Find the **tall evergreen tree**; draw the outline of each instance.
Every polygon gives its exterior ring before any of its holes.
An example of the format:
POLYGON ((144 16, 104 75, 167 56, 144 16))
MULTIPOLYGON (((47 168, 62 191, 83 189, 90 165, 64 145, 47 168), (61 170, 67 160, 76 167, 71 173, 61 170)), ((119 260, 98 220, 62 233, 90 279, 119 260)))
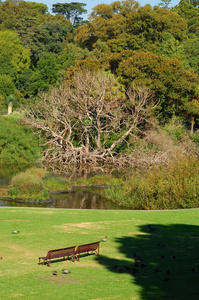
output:
POLYGON ((75 26, 79 25, 83 19, 82 17, 79 17, 83 14, 87 13, 87 11, 84 7, 86 6, 86 4, 77 2, 73 2, 69 3, 59 3, 51 5, 53 6, 52 10, 54 13, 58 13, 65 16, 66 19, 71 22, 72 25, 75 26))

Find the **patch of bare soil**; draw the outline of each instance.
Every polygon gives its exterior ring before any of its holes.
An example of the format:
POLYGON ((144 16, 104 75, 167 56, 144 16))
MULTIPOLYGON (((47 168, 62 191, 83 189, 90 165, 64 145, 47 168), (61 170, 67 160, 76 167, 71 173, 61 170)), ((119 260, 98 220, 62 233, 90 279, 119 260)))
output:
POLYGON ((75 279, 72 279, 68 277, 71 275, 66 274, 68 275, 64 275, 63 274, 55 276, 53 275, 49 278, 52 283, 57 284, 82 284, 83 282, 79 280, 75 279))

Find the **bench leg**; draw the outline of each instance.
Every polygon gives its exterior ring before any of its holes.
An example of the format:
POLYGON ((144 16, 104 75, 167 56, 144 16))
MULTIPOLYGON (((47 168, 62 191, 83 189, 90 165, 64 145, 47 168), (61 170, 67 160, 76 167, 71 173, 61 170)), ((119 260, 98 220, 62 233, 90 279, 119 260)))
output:
POLYGON ((47 263, 50 268, 50 262, 52 261, 48 260, 47 259, 47 263))

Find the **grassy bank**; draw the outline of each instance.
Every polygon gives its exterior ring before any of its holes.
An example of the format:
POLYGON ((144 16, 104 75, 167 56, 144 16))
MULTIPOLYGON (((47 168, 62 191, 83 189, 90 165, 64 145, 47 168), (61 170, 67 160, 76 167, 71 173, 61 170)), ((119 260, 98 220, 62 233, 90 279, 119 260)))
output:
POLYGON ((190 300, 199 298, 198 285, 199 263, 198 253, 199 249, 199 210, 153 211, 66 210, 58 210, 27 208, 0 208, 0 219, 1 223, 0 238, 0 254, 3 258, 0 262, 0 299, 90 299, 169 299, 190 300), (100 254, 99 258, 95 255, 81 257, 80 262, 62 261, 52 263, 51 267, 38 265, 38 257, 46 255, 47 251, 51 249, 70 246, 97 241, 107 235, 107 243, 100 243, 100 254), (143 259, 142 265, 135 266, 134 252, 143 259), (60 272, 64 268, 69 269, 72 274, 64 275, 60 272), (11 234, 11 230, 19 230, 20 234, 11 234), (150 233, 148 225, 157 228, 150 233), (59 273, 56 277, 52 275, 54 269, 59 273))

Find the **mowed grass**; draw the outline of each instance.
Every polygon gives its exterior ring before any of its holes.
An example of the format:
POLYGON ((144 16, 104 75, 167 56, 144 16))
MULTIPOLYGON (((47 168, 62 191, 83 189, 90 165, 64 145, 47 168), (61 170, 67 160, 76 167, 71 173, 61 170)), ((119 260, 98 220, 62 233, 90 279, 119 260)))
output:
POLYGON ((5 207, 0 209, 0 254, 3 258, 0 262, 0 299, 91 299, 160 299, 170 300, 174 299, 185 300, 199 299, 199 209, 168 211, 120 211, 98 210, 72 210, 5 207), (93 255, 81 257, 80 262, 76 262, 60 260, 52 263, 50 268, 46 265, 38 265, 38 257, 45 256, 48 250, 98 241, 105 236, 109 236, 106 243, 100 242, 100 256, 93 255), (142 262, 135 266, 135 253, 142 258, 142 262), (64 275, 60 272, 65 268, 71 270, 70 274, 64 275), (148 224, 157 229, 150 233, 148 224), (19 230, 20 234, 11 234, 11 230, 19 230), (52 275, 56 269, 58 276, 52 275))

